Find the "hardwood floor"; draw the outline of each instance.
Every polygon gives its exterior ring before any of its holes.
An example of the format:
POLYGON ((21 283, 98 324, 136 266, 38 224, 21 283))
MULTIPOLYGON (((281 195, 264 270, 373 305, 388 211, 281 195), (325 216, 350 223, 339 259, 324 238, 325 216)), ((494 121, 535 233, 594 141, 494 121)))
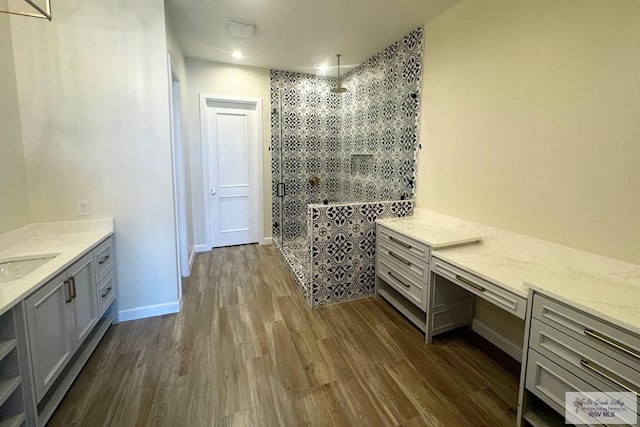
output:
POLYGON ((457 331, 435 339, 434 344, 426 346, 423 335, 383 300, 370 298, 312 310, 308 309, 274 247, 250 245, 218 249, 197 256, 191 277, 185 282, 182 310, 179 314, 118 324, 111 328, 50 421, 49 426, 147 426, 272 426, 279 425, 392 426, 515 426, 518 377, 479 349, 467 331, 457 331))

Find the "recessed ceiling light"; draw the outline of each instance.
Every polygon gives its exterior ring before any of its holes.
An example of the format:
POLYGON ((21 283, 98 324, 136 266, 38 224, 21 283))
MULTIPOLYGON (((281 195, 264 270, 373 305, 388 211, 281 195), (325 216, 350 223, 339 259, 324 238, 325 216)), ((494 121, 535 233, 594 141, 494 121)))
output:
POLYGON ((319 74, 324 75, 328 72, 328 64, 324 63, 322 64, 315 64, 314 66, 316 70, 319 74))
POLYGON ((245 57, 243 53, 239 50, 237 50, 232 53, 232 54, 235 59, 243 59, 245 57))

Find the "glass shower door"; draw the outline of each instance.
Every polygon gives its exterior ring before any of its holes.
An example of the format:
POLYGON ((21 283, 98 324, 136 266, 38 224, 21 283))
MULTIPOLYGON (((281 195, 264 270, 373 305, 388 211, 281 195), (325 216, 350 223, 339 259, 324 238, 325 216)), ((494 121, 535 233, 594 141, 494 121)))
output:
POLYGON ((271 146, 270 144, 272 163, 272 235, 275 242, 281 249, 284 245, 283 236, 284 227, 283 208, 284 185, 283 178, 283 173, 282 132, 282 88, 272 88, 271 101, 271 146))

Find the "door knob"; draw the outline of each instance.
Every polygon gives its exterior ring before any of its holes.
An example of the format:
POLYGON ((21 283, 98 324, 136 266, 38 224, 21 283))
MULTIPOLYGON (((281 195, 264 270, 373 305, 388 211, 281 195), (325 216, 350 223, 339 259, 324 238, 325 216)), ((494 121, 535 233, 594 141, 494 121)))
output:
POLYGON ((216 189, 213 189, 213 187, 210 191, 212 195, 215 195, 216 193, 216 189))

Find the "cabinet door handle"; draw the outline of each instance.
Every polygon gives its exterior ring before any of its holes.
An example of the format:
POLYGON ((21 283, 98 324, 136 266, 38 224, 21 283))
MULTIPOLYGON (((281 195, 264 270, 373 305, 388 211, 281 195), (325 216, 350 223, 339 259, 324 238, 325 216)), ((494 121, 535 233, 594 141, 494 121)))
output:
POLYGON ((479 285, 460 275, 456 275, 456 279, 459 280, 464 283, 481 292, 483 292, 487 289, 479 285))
POLYGON ((75 280, 74 276, 69 278, 70 288, 72 292, 71 295, 71 299, 75 299, 77 295, 76 292, 75 280))
POLYGON ((68 280, 66 280, 62 283, 64 283, 65 301, 66 304, 70 303, 72 300, 71 294, 70 281, 68 280), (69 295, 68 297, 66 296, 69 295))
POLYGON ((638 396, 638 392, 632 389, 618 380, 612 377, 606 373, 595 367, 591 365, 589 360, 582 358, 579 364, 588 370, 609 381, 615 384, 626 391, 632 393, 637 397, 638 396))
POLYGON ((101 298, 104 298, 111 292, 112 288, 113 287, 108 287, 105 293, 103 294, 101 294, 101 298))
POLYGON ((412 247, 411 245, 401 240, 396 238, 393 236, 389 236, 389 239, 394 242, 408 249, 411 249, 412 247))
POLYGON ((625 353, 635 358, 640 360, 640 354, 624 345, 608 337, 601 334, 596 331, 589 328, 584 328, 584 334, 600 341, 607 345, 625 353))
POLYGON ((407 288, 410 288, 410 285, 405 284, 404 282, 393 274, 393 272, 388 272, 388 275, 397 281, 402 285, 407 288))
POLYGON ((412 263, 408 260, 398 255, 391 251, 388 251, 389 255, 405 264, 405 265, 410 266, 411 264, 412 263))
POLYGON ((110 255, 106 255, 104 256, 98 261, 99 265, 101 265, 105 262, 110 258, 110 255))

